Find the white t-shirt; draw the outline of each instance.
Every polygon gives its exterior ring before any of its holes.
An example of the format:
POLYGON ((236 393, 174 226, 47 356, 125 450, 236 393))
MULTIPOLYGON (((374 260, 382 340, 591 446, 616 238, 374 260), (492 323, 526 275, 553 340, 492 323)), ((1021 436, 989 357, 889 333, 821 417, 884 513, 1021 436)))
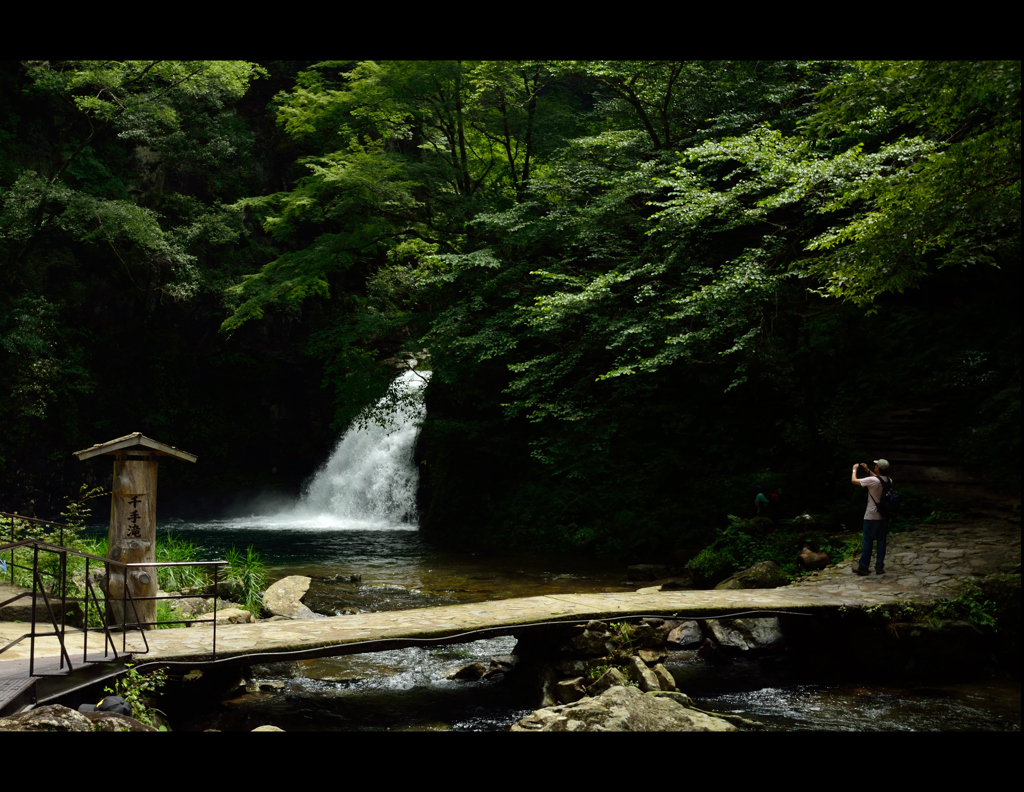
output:
MULTIPOLYGON (((860 486, 868 488, 869 494, 867 505, 863 518, 865 520, 870 520, 874 521, 888 519, 879 513, 876 506, 876 502, 881 500, 883 493, 883 487, 880 478, 876 476, 870 476, 863 478, 857 480, 860 486)), ((884 477, 887 482, 891 482, 890 477, 884 477)))

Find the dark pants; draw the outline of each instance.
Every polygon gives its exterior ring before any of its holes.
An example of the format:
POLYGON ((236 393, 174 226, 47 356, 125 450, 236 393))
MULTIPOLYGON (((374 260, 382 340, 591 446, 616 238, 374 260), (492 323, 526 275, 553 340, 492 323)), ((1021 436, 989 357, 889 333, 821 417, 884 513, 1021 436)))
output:
POLYGON ((879 568, 883 567, 886 550, 888 520, 863 520, 863 533, 862 554, 859 561, 859 567, 863 569, 869 568, 873 543, 877 542, 876 560, 875 567, 879 568))

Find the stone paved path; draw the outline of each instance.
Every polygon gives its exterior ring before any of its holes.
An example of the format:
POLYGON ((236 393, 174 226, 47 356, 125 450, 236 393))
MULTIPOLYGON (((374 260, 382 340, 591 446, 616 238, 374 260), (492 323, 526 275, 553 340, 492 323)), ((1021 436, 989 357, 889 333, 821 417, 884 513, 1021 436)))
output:
POLYGON ((1019 512, 1016 518, 994 516, 957 520, 922 526, 916 531, 889 535, 884 574, 861 577, 852 572, 852 560, 809 575, 787 588, 812 588, 824 592, 859 592, 873 599, 880 594, 891 599, 925 600, 954 594, 957 586, 964 579, 1019 570, 1021 539, 1019 512))

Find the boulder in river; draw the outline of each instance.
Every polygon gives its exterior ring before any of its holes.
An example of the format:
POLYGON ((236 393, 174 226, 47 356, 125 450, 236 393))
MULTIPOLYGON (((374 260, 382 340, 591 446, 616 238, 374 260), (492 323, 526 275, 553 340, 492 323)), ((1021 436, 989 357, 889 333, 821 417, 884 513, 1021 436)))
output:
POLYGON ((688 620, 677 626, 672 628, 667 638, 667 642, 674 647, 684 649, 698 647, 703 643, 705 637, 701 628, 698 622, 693 620, 688 620))
POLYGON ((276 616, 282 616, 293 619, 314 618, 318 615, 301 601, 308 591, 311 583, 311 578, 306 576, 288 576, 272 584, 263 595, 263 607, 276 616))
POLYGON ((783 637, 777 617, 741 619, 728 620, 708 620, 707 625, 719 647, 730 647, 744 652, 769 647, 781 641, 783 637))
POLYGON ((735 731, 736 727, 723 719, 694 710, 685 704, 686 697, 679 694, 674 695, 643 693, 635 687, 616 686, 608 689, 595 698, 585 698, 577 702, 541 709, 522 719, 512 726, 510 732, 537 732, 544 731, 567 732, 601 732, 716 731, 735 731))

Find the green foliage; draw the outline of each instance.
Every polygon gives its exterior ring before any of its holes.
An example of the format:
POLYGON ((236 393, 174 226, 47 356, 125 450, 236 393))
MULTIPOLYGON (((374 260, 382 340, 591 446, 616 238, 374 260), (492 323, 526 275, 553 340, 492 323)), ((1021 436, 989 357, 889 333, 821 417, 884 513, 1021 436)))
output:
POLYGON ((966 581, 961 584, 960 590, 955 597, 941 600, 936 604, 932 613, 935 618, 944 619, 956 619, 965 620, 981 628, 997 629, 996 604, 985 597, 980 587, 974 581, 966 581))
POLYGON ((740 567, 734 555, 727 549, 718 549, 711 547, 705 547, 694 558, 687 562, 686 567, 689 574, 700 581, 721 580, 730 575, 740 567))
POLYGON ((77 395, 92 392, 95 380, 83 364, 84 357, 79 333, 63 325, 61 317, 64 307, 64 301, 51 301, 47 297, 26 295, 11 301, 6 312, 0 315, 0 347, 9 365, 5 397, 0 403, 0 417, 12 433, 23 434, 25 426, 33 420, 53 419, 61 422, 61 415, 54 408, 67 403, 77 395))
POLYGON ((926 620, 931 612, 926 604, 903 600, 883 605, 870 606, 863 610, 871 619, 877 619, 891 629, 896 622, 909 622, 926 620))
MULTIPOLYGON (((67 480, 82 475, 70 451, 135 429, 166 438, 168 426, 180 420, 183 390, 221 370, 214 362, 221 290, 242 261, 247 271, 257 242, 238 245, 243 228, 241 213, 227 209, 245 191, 259 191, 260 171, 252 157, 253 134, 237 113, 237 103, 263 69, 247 63, 224 61, 7 61, 0 68, 0 246, 0 422, 5 427, 0 450, 0 497, 7 508, 52 515, 67 480), (127 361, 136 361, 126 387, 127 361)), ((213 411, 209 399, 190 414, 213 411)), ((220 417, 220 436, 232 421, 220 417)))
POLYGON ((262 611, 262 596, 266 586, 267 574, 265 564, 260 554, 251 545, 246 548, 244 555, 241 551, 234 547, 229 550, 225 559, 228 564, 228 578, 240 582, 243 593, 243 600, 240 604, 252 614, 254 618, 258 618, 262 611))
POLYGON ((61 515, 65 521, 69 532, 66 537, 73 542, 81 540, 81 533, 93 511, 86 504, 91 500, 106 496, 111 493, 102 487, 90 487, 86 484, 81 484, 77 497, 67 497, 61 515))
POLYGON ((884 62, 858 64, 858 70, 823 93, 824 102, 808 127, 820 136, 838 133, 853 136, 877 135, 878 127, 891 130, 909 127, 922 131, 921 142, 931 138, 928 148, 897 161, 844 191, 838 205, 858 205, 863 208, 849 222, 811 244, 811 250, 840 249, 815 261, 812 272, 831 272, 829 291, 868 303, 881 290, 900 290, 920 279, 928 266, 1000 265, 1007 251, 1019 243, 1020 163, 1020 61, 964 61, 884 62), (854 270, 880 272, 883 276, 872 286, 854 270))
MULTIPOLYGON (((3 542, 36 539, 46 543, 102 558, 106 556, 106 540, 90 540, 83 535, 85 524, 92 513, 88 501, 110 494, 102 488, 82 484, 76 497, 67 496, 62 514, 67 523, 63 526, 29 522, 24 520, 3 521, 3 542)), ((34 584, 32 573, 34 552, 31 548, 18 548, 4 556, 13 572, 13 584, 32 590, 34 584)), ((51 595, 60 594, 61 556, 57 552, 41 551, 38 556, 41 585, 51 595)), ((66 593, 68 597, 83 598, 86 592, 85 569, 87 560, 73 555, 66 555, 66 593)), ((90 564, 92 572, 97 569, 97 562, 90 564)))
POLYGON ((613 636, 613 640, 616 644, 619 650, 631 654, 634 649, 633 639, 634 633, 634 626, 627 622, 612 622, 608 625, 613 636))
POLYGON ((866 608, 865 612, 889 625, 899 622, 927 621, 935 624, 941 620, 960 620, 967 621, 981 629, 995 632, 998 628, 998 606, 986 597, 976 582, 968 580, 962 582, 956 595, 949 598, 944 598, 933 603, 917 603, 906 601, 866 608))
MULTIPOLYGON (((211 582, 207 568, 196 566, 183 566, 181 567, 157 567, 158 584, 163 591, 176 592, 191 587, 201 587, 211 582)), ((190 562, 203 560, 199 549, 184 537, 168 534, 157 541, 155 559, 158 563, 169 562, 190 562)))
POLYGON ((797 576, 801 571, 796 559, 804 547, 826 553, 834 562, 860 553, 860 533, 842 532, 842 525, 833 525, 820 520, 808 519, 809 515, 779 521, 776 525, 766 518, 741 519, 730 514, 728 527, 716 531, 714 540, 686 564, 687 572, 702 584, 714 584, 731 575, 763 561, 772 561, 778 565, 784 575, 790 578, 797 576))
POLYGON ((913 530, 917 524, 934 520, 934 515, 946 513, 950 505, 942 499, 925 493, 911 485, 899 485, 900 499, 900 512, 896 518, 892 520, 890 530, 898 532, 906 530, 913 530))
POLYGON ((933 511, 920 522, 927 524, 948 521, 956 518, 959 516, 957 512, 945 511, 940 509, 933 511))
POLYGON ((159 599, 156 605, 157 614, 156 618, 157 622, 156 629, 167 629, 182 628, 186 626, 185 624, 172 623, 180 620, 180 615, 173 608, 170 602, 164 599, 159 599))
POLYGON ((162 669, 153 670, 145 674, 138 671, 133 665, 129 664, 126 668, 126 672, 116 680, 113 687, 104 688, 105 692, 125 699, 132 711, 132 717, 145 724, 156 727, 156 715, 159 711, 151 703, 159 694, 167 680, 166 672, 162 669))
POLYGON ((586 675, 589 682, 593 682, 609 671, 612 668, 617 666, 603 664, 591 667, 586 671, 586 675))

